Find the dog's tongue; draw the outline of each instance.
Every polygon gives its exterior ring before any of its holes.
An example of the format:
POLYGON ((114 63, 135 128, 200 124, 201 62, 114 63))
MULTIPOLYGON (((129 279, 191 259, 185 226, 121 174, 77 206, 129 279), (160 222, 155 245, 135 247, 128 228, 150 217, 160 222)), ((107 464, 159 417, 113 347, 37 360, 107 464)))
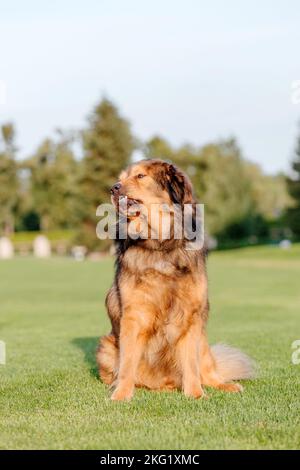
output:
POLYGON ((129 207, 134 206, 132 205, 137 205, 138 203, 137 201, 133 199, 128 199, 127 197, 127 203, 129 207))
POLYGON ((123 196, 119 198, 119 202, 121 205, 130 207, 134 205, 136 205, 139 203, 135 199, 129 198, 127 196, 123 196))

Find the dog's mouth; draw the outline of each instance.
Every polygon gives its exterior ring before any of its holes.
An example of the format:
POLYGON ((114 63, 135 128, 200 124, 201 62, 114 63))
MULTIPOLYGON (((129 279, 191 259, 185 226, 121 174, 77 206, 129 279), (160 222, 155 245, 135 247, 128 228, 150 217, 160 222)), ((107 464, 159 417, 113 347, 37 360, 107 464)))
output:
POLYGON ((127 196, 121 195, 116 196, 112 197, 112 201, 115 206, 117 211, 121 214, 131 219, 134 218, 139 217, 141 213, 141 209, 142 201, 138 199, 131 198, 127 196))

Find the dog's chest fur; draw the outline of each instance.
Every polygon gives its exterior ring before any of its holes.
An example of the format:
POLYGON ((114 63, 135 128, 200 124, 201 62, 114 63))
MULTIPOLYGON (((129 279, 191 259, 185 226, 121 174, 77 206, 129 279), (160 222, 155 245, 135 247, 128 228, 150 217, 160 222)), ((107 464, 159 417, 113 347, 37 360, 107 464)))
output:
POLYGON ((132 296, 134 296, 137 307, 136 315, 141 319, 145 318, 152 323, 150 328, 152 332, 148 348, 153 354, 160 349, 167 343, 170 345, 176 342, 178 338, 189 326, 195 315, 199 314, 201 304, 206 287, 206 277, 197 262, 195 253, 187 253, 183 251, 164 253, 157 251, 148 251, 135 248, 126 252, 122 262, 123 269, 120 282, 122 303, 125 308, 132 302, 132 296))

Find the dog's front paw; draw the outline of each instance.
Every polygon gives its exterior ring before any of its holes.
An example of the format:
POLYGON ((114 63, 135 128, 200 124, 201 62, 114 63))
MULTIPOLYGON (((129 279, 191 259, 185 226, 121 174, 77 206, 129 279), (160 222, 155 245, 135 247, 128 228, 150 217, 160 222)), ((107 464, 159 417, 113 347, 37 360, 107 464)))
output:
POLYGON ((206 396, 203 389, 201 385, 199 384, 194 384, 184 388, 184 392, 185 396, 196 399, 198 399, 206 396))
POLYGON ((133 397, 134 389, 133 387, 126 386, 122 386, 118 385, 112 394, 111 396, 111 400, 116 401, 129 401, 133 397))

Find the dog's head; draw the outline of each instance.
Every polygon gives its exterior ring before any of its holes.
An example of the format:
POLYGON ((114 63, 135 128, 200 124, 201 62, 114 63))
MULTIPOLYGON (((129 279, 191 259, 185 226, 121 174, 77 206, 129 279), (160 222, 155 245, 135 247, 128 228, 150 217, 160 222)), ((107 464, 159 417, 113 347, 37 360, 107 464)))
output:
POLYGON ((135 234, 139 239, 148 240, 148 245, 157 247, 157 243, 165 242, 178 239, 175 235, 178 226, 175 222, 177 219, 182 226, 182 212, 185 206, 195 202, 193 198, 191 182, 186 175, 172 164, 161 160, 145 160, 134 164, 120 174, 119 180, 111 189, 112 201, 118 211, 129 223, 126 229, 126 233, 132 238, 135 234))
POLYGON ((191 183, 186 175, 172 164, 161 160, 146 160, 134 164, 120 174, 119 180, 111 189, 112 201, 118 209, 120 199, 127 198, 127 206, 131 206, 135 204, 142 204, 146 206, 150 204, 166 204, 170 205, 177 204, 182 205, 193 202, 192 187, 191 183))

